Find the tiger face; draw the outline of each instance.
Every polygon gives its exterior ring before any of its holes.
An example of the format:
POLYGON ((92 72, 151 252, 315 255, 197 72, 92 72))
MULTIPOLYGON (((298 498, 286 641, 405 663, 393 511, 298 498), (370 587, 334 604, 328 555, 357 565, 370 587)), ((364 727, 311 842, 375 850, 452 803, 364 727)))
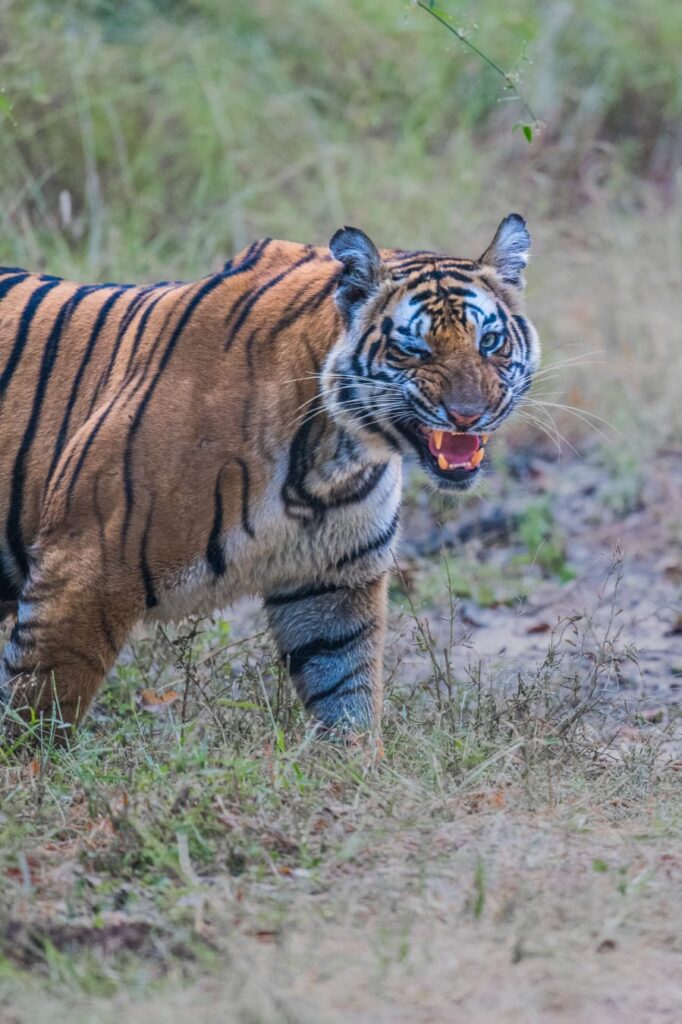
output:
POLYGON ((372 447, 378 446, 406 454, 415 452, 430 478, 443 490, 463 490, 471 486, 480 474, 488 437, 506 420, 530 386, 541 355, 537 332, 520 311, 530 237, 523 218, 513 213, 502 221, 490 246, 478 260, 461 260, 425 252, 386 251, 381 255, 363 231, 344 227, 330 240, 331 253, 342 265, 335 299, 343 317, 346 330, 328 356, 321 376, 325 403, 333 418, 372 447))

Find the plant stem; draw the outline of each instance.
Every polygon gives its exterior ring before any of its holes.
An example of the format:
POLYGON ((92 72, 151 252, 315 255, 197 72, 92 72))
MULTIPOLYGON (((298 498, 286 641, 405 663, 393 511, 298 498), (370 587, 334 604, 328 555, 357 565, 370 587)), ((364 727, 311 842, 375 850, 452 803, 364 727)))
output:
POLYGON ((462 43, 472 51, 503 79, 507 88, 515 95, 534 124, 538 124, 539 120, 521 92, 510 76, 494 61, 490 58, 448 21, 448 17, 423 0, 417 0, 416 6, 424 10, 438 21, 462 43))

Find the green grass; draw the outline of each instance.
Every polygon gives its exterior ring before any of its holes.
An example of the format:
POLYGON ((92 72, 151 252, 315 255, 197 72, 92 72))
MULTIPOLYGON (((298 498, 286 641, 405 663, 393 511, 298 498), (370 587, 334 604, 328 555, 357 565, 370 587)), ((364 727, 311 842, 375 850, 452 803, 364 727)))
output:
MULTIPOLYGON (((431 664, 430 682, 417 689, 392 688, 386 707, 383 757, 371 747, 351 750, 311 741, 298 706, 278 693, 278 671, 264 647, 255 658, 253 644, 232 647, 233 674, 205 655, 219 647, 220 632, 206 620, 167 636, 182 653, 170 682, 189 691, 158 714, 139 703, 156 663, 166 661, 169 639, 161 634, 136 643, 130 663, 118 671, 90 721, 67 750, 44 747, 7 758, 0 770, 0 995, 12 1005, 35 1011, 48 996, 58 1001, 56 1021, 81 1012, 84 1020, 106 1020, 111 999, 132 1007, 223 974, 240 978, 240 954, 296 935, 309 942, 319 920, 351 936, 369 910, 375 946, 370 963, 390 1002, 392 965, 414 963, 418 926, 433 890, 458 846, 428 836, 483 829, 462 860, 454 918, 458 928, 493 927, 502 941, 533 943, 521 904, 505 904, 505 855, 500 834, 517 832, 512 849, 525 848, 524 830, 553 837, 531 874, 519 864, 520 884, 540 885, 567 840, 582 852, 565 866, 578 885, 583 855, 603 879, 596 898, 612 938, 623 944, 652 925, 662 878, 642 871, 642 860, 671 857, 682 831, 682 806, 675 776, 658 754, 666 734, 659 726, 646 725, 627 757, 605 757, 598 723, 614 715, 614 697, 602 688, 617 641, 607 633, 596 647, 587 632, 593 679, 576 682, 574 642, 565 644, 559 629, 542 664, 513 691, 500 691, 484 676, 465 686, 451 676, 447 660, 421 631, 423 655, 431 664), (413 920, 387 899, 386 886, 416 908, 413 920), (488 829, 496 820, 497 840, 488 829)), ((305 958, 292 947, 285 957, 287 978, 306 971, 305 958)), ((245 1008, 230 1020, 257 1020, 257 1000, 247 994, 245 1008)), ((559 924, 544 921, 545 942, 561 942, 559 924)), ((559 899, 559 917, 569 912, 569 893, 559 899)), ((548 901, 532 898, 537 913, 548 913, 548 901)))
POLYGON ((7 2, 0 7, 0 35, 10 43, 0 56, 3 103, 2 258, 81 277, 121 279, 200 274, 257 235, 269 234, 323 243, 345 219, 359 223, 386 244, 437 245, 449 250, 467 225, 473 207, 491 191, 503 202, 490 216, 503 215, 510 159, 518 169, 511 193, 518 203, 520 178, 530 176, 535 214, 576 207, 594 179, 630 204, 632 173, 650 175, 664 190, 673 188, 675 125, 682 111, 680 84, 681 15, 676 5, 657 0, 643 13, 635 3, 546 4, 531 0, 508 7, 491 0, 470 7, 453 1, 445 5, 459 27, 505 68, 523 79, 524 89, 548 128, 533 147, 510 129, 523 113, 516 102, 506 102, 497 76, 425 13, 397 0, 356 0, 348 4, 302 0, 284 13, 268 2, 178 2, 71 0, 62 4, 7 2))
MULTIPOLYGON (((535 399, 495 443, 493 457, 509 522, 504 558, 499 543, 453 544, 446 557, 415 558, 395 583, 391 621, 399 624, 413 669, 387 688, 383 751, 316 744, 264 636, 238 641, 227 616, 137 637, 67 751, 26 744, 0 761, 0 1020, 145 1023, 190 1018, 202 1022, 452 1021, 454 1007, 473 1024, 504 1020, 646 1020, 654 1003, 679 1019, 679 710, 673 703, 659 722, 615 678, 635 657, 618 632, 617 603, 607 628, 586 608, 554 625, 554 618, 538 610, 547 651, 517 675, 478 661, 476 637, 467 641, 453 626, 458 600, 484 615, 503 615, 578 571, 567 552, 561 502, 575 500, 583 462, 570 459, 543 491, 543 463, 574 446, 600 469, 589 475, 591 522, 628 531, 652 487, 650 453, 665 445, 675 451, 681 426, 677 376, 681 202, 675 188, 678 119, 682 114, 682 7, 663 1, 444 4, 456 24, 520 83, 546 127, 531 147, 513 127, 523 112, 500 92, 500 80, 425 13, 399 0, 305 1, 279 6, 269 0, 0 0, 1 260, 85 280, 150 280, 203 274, 262 234, 324 243, 341 223, 356 223, 383 245, 424 246, 466 256, 482 251, 498 222, 511 209, 521 209, 533 232, 528 305, 544 342, 546 376, 537 384, 535 399), (453 668, 452 649, 473 642, 468 671, 453 668), (143 692, 175 694, 166 708, 143 692)), ((407 506, 433 530, 457 516, 473 517, 498 491, 485 489, 453 506, 411 479, 407 506)), ((675 536, 661 539, 671 570, 675 536)))

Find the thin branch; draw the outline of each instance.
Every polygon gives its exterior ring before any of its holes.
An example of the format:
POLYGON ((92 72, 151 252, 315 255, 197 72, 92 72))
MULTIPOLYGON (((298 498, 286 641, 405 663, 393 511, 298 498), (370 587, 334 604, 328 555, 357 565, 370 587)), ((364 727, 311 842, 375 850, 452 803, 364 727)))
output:
MULTIPOLYGON (((432 1, 416 0, 416 6, 422 9, 432 16, 462 43, 481 59, 502 78, 506 86, 520 102, 535 127, 540 123, 538 118, 514 81, 499 65, 482 51, 461 32, 450 23, 448 15, 435 8, 432 1)), ((521 125, 528 141, 532 141, 532 131, 530 125, 521 125)))

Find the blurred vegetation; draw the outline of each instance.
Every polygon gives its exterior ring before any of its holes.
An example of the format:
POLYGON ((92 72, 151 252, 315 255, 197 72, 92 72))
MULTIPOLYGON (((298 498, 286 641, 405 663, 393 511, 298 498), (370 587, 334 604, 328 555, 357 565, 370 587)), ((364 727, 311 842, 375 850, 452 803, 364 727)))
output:
POLYGON ((126 278, 200 274, 254 237, 265 234, 322 242, 343 221, 358 222, 386 244, 451 246, 472 207, 485 197, 491 219, 504 213, 505 192, 532 194, 535 211, 548 215, 573 210, 604 190, 627 210, 639 201, 633 181, 646 178, 663 199, 671 198, 682 153, 682 6, 665 0, 569 0, 465 3, 442 0, 455 25, 515 77, 547 126, 532 147, 511 127, 520 117, 519 103, 502 93, 500 78, 414 5, 396 0, 301 0, 286 7, 271 0, 0 0, 0 79, 3 146, 1 259, 80 276, 126 278))

